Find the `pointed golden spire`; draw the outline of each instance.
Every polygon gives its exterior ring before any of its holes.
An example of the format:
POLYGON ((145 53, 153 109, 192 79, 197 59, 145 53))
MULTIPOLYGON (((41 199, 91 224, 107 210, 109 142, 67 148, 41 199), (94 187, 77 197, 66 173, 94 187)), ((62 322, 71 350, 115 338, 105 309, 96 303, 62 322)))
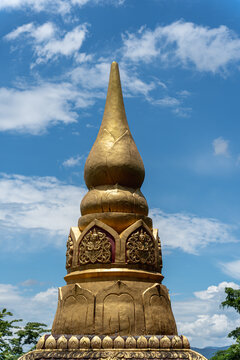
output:
POLYGON ((148 206, 146 200, 140 190, 145 174, 144 165, 130 131, 126 117, 122 93, 118 64, 113 61, 111 68, 109 83, 104 114, 98 135, 86 161, 84 172, 85 181, 89 191, 83 199, 81 203, 81 216, 78 223, 81 231, 93 220, 98 219, 112 227, 120 233, 131 224, 142 218, 151 229, 152 223, 151 219, 147 217, 148 213, 148 206))
POLYGON ((117 184, 134 188, 139 188, 142 184, 145 174, 143 162, 131 134, 126 117, 122 93, 118 64, 113 61, 111 68, 109 83, 106 102, 102 123, 96 140, 86 161, 84 175, 86 185, 90 188, 101 185, 113 185, 117 184))

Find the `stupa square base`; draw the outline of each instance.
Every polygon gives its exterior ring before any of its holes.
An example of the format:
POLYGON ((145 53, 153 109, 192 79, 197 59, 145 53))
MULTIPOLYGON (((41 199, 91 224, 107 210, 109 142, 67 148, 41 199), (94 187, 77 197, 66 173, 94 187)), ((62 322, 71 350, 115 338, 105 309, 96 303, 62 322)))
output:
POLYGON ((132 359, 136 360, 141 359, 175 360, 207 360, 204 356, 190 349, 168 349, 160 350, 138 349, 120 349, 102 350, 98 349, 94 350, 81 350, 79 349, 75 350, 65 349, 63 350, 59 349, 54 350, 36 350, 28 353, 20 358, 19 360, 47 360, 51 359, 62 360, 66 359, 71 360, 83 359, 114 360, 132 359))

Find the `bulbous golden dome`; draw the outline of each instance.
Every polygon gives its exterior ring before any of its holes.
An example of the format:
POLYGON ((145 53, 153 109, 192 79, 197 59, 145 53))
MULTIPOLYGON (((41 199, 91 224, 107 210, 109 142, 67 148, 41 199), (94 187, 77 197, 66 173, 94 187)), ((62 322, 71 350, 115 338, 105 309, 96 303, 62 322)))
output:
POLYGON ((139 188, 142 184, 144 179, 145 173, 143 162, 137 148, 130 131, 126 117, 122 93, 118 64, 113 61, 111 68, 109 83, 104 114, 100 129, 95 142, 90 152, 85 165, 84 176, 86 184, 89 189, 96 186, 103 185, 113 185, 118 184, 122 186, 126 186, 132 188, 139 188))
POLYGON ((98 219, 112 227, 120 233, 127 227, 139 219, 143 219, 151 229, 152 223, 151 219, 147 217, 148 213, 148 207, 147 202, 140 190, 145 174, 144 165, 130 131, 127 120, 124 106, 118 64, 114 61, 111 66, 108 90, 103 118, 96 140, 87 158, 84 171, 84 178, 89 191, 82 200, 81 205, 81 216, 78 223, 81 231, 94 219, 98 219))

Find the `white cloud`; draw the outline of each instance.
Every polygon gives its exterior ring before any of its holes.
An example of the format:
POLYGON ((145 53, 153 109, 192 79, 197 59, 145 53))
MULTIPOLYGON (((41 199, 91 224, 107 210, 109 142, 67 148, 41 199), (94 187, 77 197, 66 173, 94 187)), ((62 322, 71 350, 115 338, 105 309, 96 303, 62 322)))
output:
POLYGON ((4 307, 11 302, 13 302, 19 299, 19 293, 18 295, 17 287, 10 284, 0 284, 0 300, 3 307, 4 307))
POLYGON ((181 117, 185 118, 189 117, 192 111, 192 108, 190 107, 183 107, 179 106, 181 107, 176 107, 173 111, 175 114, 181 117))
POLYGON ((44 323, 50 327, 51 327, 53 320, 57 307, 57 288, 50 288, 45 291, 36 294, 32 296, 26 295, 24 289, 20 289, 18 286, 14 286, 10 284, 0 284, 0 308, 6 308, 13 313, 13 319, 23 319, 25 323, 29 321, 33 322, 37 322, 44 323))
POLYGON ((37 280, 33 279, 28 279, 23 281, 19 284, 23 287, 31 287, 37 284, 38 283, 37 280))
MULTIPOLYGON (((235 289, 240 288, 236 283, 231 283, 223 282, 216 286, 209 286, 208 289, 201 291, 195 293, 195 297, 184 301, 176 301, 172 300, 173 311, 177 324, 179 334, 184 334, 190 341, 191 346, 203 347, 208 346, 220 346, 230 344, 231 340, 227 338, 227 334, 233 329, 237 327, 239 321, 235 311, 231 308, 223 309, 218 305, 225 299, 226 295, 224 291, 225 287, 231 287, 235 289)), ((8 284, 0 284, 0 308, 5 307, 14 313, 14 318, 22 318, 26 321, 36 321, 46 323, 50 328, 57 308, 57 288, 49 288, 44 291, 39 292, 32 296, 22 288, 8 284), (28 305, 26 308, 26 302, 28 305)))
POLYGON ((71 0, 71 2, 73 5, 77 5, 82 6, 88 3, 89 2, 91 2, 95 4, 104 5, 111 5, 120 6, 124 4, 125 2, 125 0, 71 0))
POLYGON ((27 23, 29 24, 25 24, 21 26, 20 26, 6 35, 5 36, 4 38, 7 40, 14 40, 24 33, 28 33, 32 31, 33 29, 33 23, 27 23))
POLYGON ((152 98, 151 103, 155 105, 159 105, 165 107, 174 107, 180 105, 180 101, 177 99, 176 98, 167 96, 168 97, 164 97, 160 99, 153 99, 152 98))
POLYGON ((5 36, 4 38, 9 41, 11 40, 15 40, 16 39, 23 34, 27 34, 31 37, 34 38, 37 43, 42 42, 51 38, 54 36, 56 30, 54 24, 50 22, 48 22, 42 25, 38 26, 37 26, 32 23, 25 24, 21 26, 20 26, 6 35, 5 36))
POLYGON ((35 50, 38 57, 38 62, 45 61, 43 60, 48 60, 59 55, 69 56, 75 53, 80 49, 85 38, 87 33, 87 28, 86 24, 78 26, 71 31, 66 33, 62 39, 52 39, 43 45, 37 45, 35 50))
POLYGON ((184 21, 178 21, 166 26, 159 26, 152 30, 143 27, 136 33, 128 33, 122 36, 124 41, 123 52, 125 58, 135 62, 150 62, 154 60, 159 60, 166 64, 176 65, 180 64, 184 66, 194 65, 198 71, 208 71, 214 73, 226 69, 229 64, 236 63, 240 61, 240 39, 235 33, 225 26, 220 26, 217 28, 211 28, 184 21))
POLYGON ((150 215, 153 219, 154 227, 161 229, 161 237, 163 239, 163 245, 172 248, 179 248, 188 253, 197 254, 200 249, 205 247, 211 243, 218 243, 235 242, 237 241, 233 235, 234 227, 228 224, 224 224, 216 219, 208 218, 202 218, 192 215, 192 214, 176 213, 171 214, 165 213, 159 209, 152 209, 150 215))
MULTIPOLYGON (((70 12, 71 8, 71 2, 64 0, 10 0, 1 0, 0 5, 0 10, 24 10, 28 8, 29 8, 33 11, 38 12, 42 11, 55 12, 63 15, 70 12)), ((82 2, 88 2, 83 0, 82 2)))
POLYGON ((213 150, 212 153, 208 152, 201 152, 195 156, 190 156, 188 164, 189 168, 198 174, 206 176, 211 176, 215 177, 222 176, 228 176, 238 170, 236 162, 234 157, 226 155, 215 155, 213 150))
MULTIPOLYGON (((57 83, 40 82, 37 85, 28 87, 20 84, 19 88, 0 88, 0 131, 16 131, 22 133, 29 133, 34 135, 43 133, 49 127, 61 123, 67 124, 77 122, 79 116, 77 109, 85 109, 93 105, 97 99, 105 99, 108 84, 110 65, 105 63, 89 64, 83 64, 74 69, 71 73, 66 75, 67 82, 57 83)), ((145 83, 127 68, 121 71, 124 93, 125 96, 141 96, 150 101, 149 94, 151 90, 155 87, 154 83, 145 83)))
POLYGON ((222 269, 224 272, 225 273, 233 278, 240 280, 240 260, 236 260, 234 261, 229 262, 225 263, 222 263, 220 264, 222 269))
POLYGON ((76 122, 78 118, 78 114, 74 111, 78 108, 85 108, 93 104, 93 94, 85 91, 79 91, 69 83, 62 83, 58 84, 50 83, 41 83, 38 85, 27 88, 0 88, 0 131, 15 131, 35 134, 39 134, 46 130, 46 128, 61 122, 65 124, 76 122))
POLYGON ((18 175, 2 175, 0 179, 0 224, 1 242, 5 242, 6 236, 11 238, 16 237, 16 231, 18 234, 18 241, 8 241, 4 250, 11 250, 15 251, 19 249, 23 251, 34 250, 40 247, 50 244, 57 246, 64 244, 66 239, 65 238, 71 226, 77 226, 77 220, 80 215, 79 210, 79 205, 81 200, 85 193, 85 188, 65 184, 53 177, 29 177, 18 175), (35 241, 30 240, 32 235, 36 237, 35 241), (46 235, 38 236, 43 233, 46 235), (24 235, 28 233, 27 237, 24 235))
POLYGON ((80 8, 90 3, 97 5, 102 5, 107 4, 112 5, 119 6, 124 4, 125 0, 0 0, 0 10, 22 10, 31 9, 32 11, 39 12, 43 11, 57 13, 63 15, 65 15, 69 13, 73 10, 75 6, 80 8))
POLYGON ((183 91, 179 91, 178 94, 180 96, 184 98, 189 97, 191 94, 192 93, 187 90, 181 90, 183 91))
POLYGON ((154 81, 149 82, 145 82, 139 78, 137 73, 129 68, 120 65, 121 71, 121 81, 123 85, 124 89, 126 89, 126 95, 135 96, 141 95, 145 96, 146 100, 149 100, 149 93, 156 88, 156 85, 154 81))
POLYGON ((226 287, 230 287, 234 289, 239 289, 239 286, 233 282, 222 282, 217 286, 213 285, 208 287, 206 290, 194 292, 194 295, 198 298, 202 300, 205 300, 214 299, 218 301, 220 301, 222 297, 222 293, 223 294, 226 287), (218 297, 217 299, 215 298, 218 297))
POLYGON ((221 137, 214 139, 212 145, 213 145, 214 155, 220 155, 227 156, 229 155, 228 150, 229 141, 225 140, 221 137))
MULTIPOLYGON (((181 107, 183 97, 190 94, 186 91, 182 94, 178 94, 178 98, 171 96, 163 95, 162 98, 155 98, 152 96, 152 92, 160 87, 165 91, 167 91, 167 86, 162 82, 157 79, 152 80, 147 82, 139 78, 136 68, 132 68, 131 65, 123 61, 124 62, 119 62, 121 80, 124 98, 129 97, 143 96, 145 100, 152 104, 152 105, 171 108, 173 112, 180 116, 185 117, 189 115, 191 111, 191 108, 181 107)), ((85 89, 99 91, 99 97, 105 97, 108 84, 110 67, 110 59, 99 59, 99 62, 95 63, 86 63, 76 67, 69 73, 73 83, 80 85, 85 89)))
POLYGON ((136 34, 132 33, 127 33, 121 36, 124 44, 123 51, 124 56, 129 59, 133 61, 138 61, 151 62, 155 58, 159 56, 159 50, 156 45, 157 40, 155 32, 147 29, 145 27, 141 27, 136 34))
POLYGON ((52 23, 48 22, 44 24, 39 26, 32 23, 26 24, 19 27, 6 35, 5 38, 7 41, 14 40, 23 35, 31 40, 34 51, 34 53, 37 58, 37 63, 45 62, 51 59, 55 59, 59 56, 69 56, 74 55, 85 61, 91 58, 85 54, 81 56, 77 54, 83 43, 86 37, 88 31, 87 29, 87 25, 83 24, 76 27, 71 31, 63 33, 62 37, 59 36, 60 30, 52 23))
POLYGON ((191 346, 203 347, 208 346, 221 346, 230 344, 233 341, 226 337, 230 331, 237 327, 239 321, 236 315, 236 311, 232 309, 222 309, 220 306, 221 302, 225 300, 226 296, 225 291, 225 287, 231 287, 238 290, 240 286, 232 282, 223 282, 218 285, 209 286, 206 290, 195 292, 195 298, 183 301, 174 301, 172 302, 174 314, 176 319, 179 333, 187 336, 190 341, 191 346))
POLYGON ((40 303, 44 305, 44 304, 48 304, 52 302, 50 301, 56 301, 57 288, 50 288, 45 291, 40 292, 36 294, 33 298, 33 301, 35 301, 40 304, 40 303))
MULTIPOLYGON (((108 85, 110 66, 110 61, 100 61, 95 64, 84 64, 75 68, 70 74, 72 81, 79 84, 88 90, 93 89, 106 90, 108 85)), ((148 98, 149 94, 156 86, 154 82, 147 83, 138 78, 137 74, 125 65, 120 63, 119 65, 120 69, 120 73, 123 90, 124 96, 128 95, 133 96, 142 95, 148 98)), ((102 96, 106 96, 105 94, 102 96)))
POLYGON ((71 157, 63 162, 63 166, 66 167, 73 167, 79 165, 83 157, 84 156, 80 156, 78 155, 74 157, 71 157))
MULTIPOLYGON (((184 98, 188 97, 190 94, 189 92, 184 90, 184 91, 176 93, 177 97, 169 96, 165 95, 161 98, 159 99, 152 97, 148 95, 147 99, 152 105, 171 108, 172 112, 178 116, 183 117, 188 117, 193 109, 190 107, 186 107, 182 106, 182 105, 184 98)), ((164 87, 165 91, 168 88, 164 87)))
POLYGON ((98 129, 98 127, 93 125, 89 123, 87 123, 86 126, 88 128, 94 128, 98 129))
MULTIPOLYGON (((82 187, 77 187, 63 183, 52 177, 30 177, 18 175, 2 175, 0 178, 0 230, 2 234, 0 238, 4 243, 6 236, 14 236, 14 231, 18 231, 18 234, 24 234, 27 230, 29 235, 27 238, 18 236, 18 242, 13 244, 10 240, 7 244, 7 248, 11 250, 14 248, 19 249, 24 242, 28 242, 28 246, 24 245, 23 250, 30 248, 31 251, 37 248, 39 239, 32 242, 31 237, 43 232, 49 236, 41 237, 41 246, 48 244, 62 245, 64 241, 70 226, 76 226, 79 215, 79 204, 86 190, 82 187)), ((200 218, 193 215, 177 213, 173 214, 168 214, 163 212, 159 209, 155 209, 150 212, 153 219, 154 227, 161 229, 161 236, 164 240, 162 245, 171 248, 179 248, 188 253, 197 254, 199 250, 211 243, 223 243, 236 241, 233 235, 233 226, 222 223, 216 219, 200 218)))
POLYGON ((76 62, 81 64, 87 62, 89 62, 93 60, 93 55, 91 54, 82 53, 78 53, 76 54, 75 55, 75 60, 76 62))

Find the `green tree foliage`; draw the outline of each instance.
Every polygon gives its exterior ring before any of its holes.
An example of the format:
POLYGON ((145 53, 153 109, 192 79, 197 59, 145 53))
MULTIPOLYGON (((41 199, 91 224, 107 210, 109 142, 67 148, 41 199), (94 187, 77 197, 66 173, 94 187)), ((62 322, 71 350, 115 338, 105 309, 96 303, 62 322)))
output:
MULTIPOLYGON (((237 327, 237 328, 229 333, 228 336, 229 337, 236 339, 236 343, 230 346, 227 350, 219 351, 210 359, 213 360, 240 360, 240 327, 237 327)), ((235 290, 231 288, 225 288, 225 292, 227 295, 225 301, 222 302, 222 307, 230 307, 234 308, 240 315, 240 290, 235 290)))
POLYGON ((0 312, 0 360, 17 360, 20 356, 24 354, 24 348, 28 348, 30 350, 34 348, 40 335, 48 331, 45 324, 34 322, 29 322, 24 326, 19 326, 19 321, 21 323, 22 319, 16 320, 17 319, 9 320, 13 315, 13 314, 5 309, 0 312))

